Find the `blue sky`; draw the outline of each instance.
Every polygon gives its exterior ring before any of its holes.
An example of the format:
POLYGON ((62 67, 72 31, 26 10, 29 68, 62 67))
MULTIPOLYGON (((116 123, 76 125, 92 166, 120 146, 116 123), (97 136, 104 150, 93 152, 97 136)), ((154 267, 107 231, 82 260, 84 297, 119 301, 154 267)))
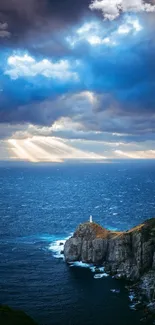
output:
POLYGON ((84 0, 76 0, 73 7, 71 0, 67 0, 57 3, 53 0, 46 0, 42 3, 38 0, 18 1, 2 0, 0 6, 0 160, 26 160, 34 162, 51 161, 58 161, 62 162, 67 159, 80 159, 97 160, 125 158, 155 158, 155 65, 154 61, 155 49, 155 3, 138 0, 134 1, 120 0, 96 0, 92 1, 84 0))

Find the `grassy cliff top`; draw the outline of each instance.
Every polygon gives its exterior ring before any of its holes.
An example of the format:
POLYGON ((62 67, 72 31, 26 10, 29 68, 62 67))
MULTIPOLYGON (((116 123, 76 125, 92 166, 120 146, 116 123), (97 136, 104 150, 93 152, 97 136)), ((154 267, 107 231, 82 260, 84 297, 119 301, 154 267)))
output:
POLYGON ((150 218, 152 219, 149 219, 138 225, 134 227, 127 231, 128 233, 131 232, 137 231, 137 232, 142 230, 143 229, 149 229, 153 230, 154 229, 155 231, 155 218, 150 218))
POLYGON ((86 222, 84 223, 79 225, 74 234, 74 238, 75 237, 85 238, 86 240, 98 238, 105 239, 109 237, 110 236, 116 236, 122 233, 118 232, 114 232, 108 230, 104 228, 98 224, 93 222, 92 223, 88 222, 86 222))
POLYGON ((155 236, 155 218, 154 218, 147 220, 144 222, 133 228, 127 231, 111 231, 105 228, 104 228, 98 224, 93 222, 92 223, 88 222, 86 222, 82 224, 79 225, 75 232, 73 236, 76 237, 85 238, 86 240, 98 238, 104 239, 109 238, 109 237, 114 238, 128 234, 133 233, 137 233, 142 231, 144 233, 155 236))

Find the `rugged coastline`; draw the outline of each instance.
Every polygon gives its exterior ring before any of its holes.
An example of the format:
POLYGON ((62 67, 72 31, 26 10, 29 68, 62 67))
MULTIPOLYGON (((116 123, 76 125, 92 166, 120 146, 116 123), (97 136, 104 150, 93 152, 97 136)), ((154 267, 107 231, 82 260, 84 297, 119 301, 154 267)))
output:
POLYGON ((67 240, 64 247, 64 256, 67 263, 79 261, 86 263, 97 265, 104 266, 106 272, 118 278, 122 278, 128 281, 134 289, 139 297, 139 298, 151 311, 155 313, 155 218, 152 218, 137 226, 125 232, 116 232, 108 230, 95 223, 87 222, 78 226, 72 237, 67 240))

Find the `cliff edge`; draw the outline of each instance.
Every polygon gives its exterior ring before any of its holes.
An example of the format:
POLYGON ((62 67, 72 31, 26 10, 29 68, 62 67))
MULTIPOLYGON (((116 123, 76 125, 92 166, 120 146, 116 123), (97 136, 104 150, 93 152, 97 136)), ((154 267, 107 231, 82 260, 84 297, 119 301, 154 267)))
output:
POLYGON ((110 231, 94 223, 87 222, 83 224, 79 225, 72 237, 66 241, 64 249, 64 254, 66 262, 68 263, 76 261, 81 261, 87 263, 98 265, 103 265, 105 269, 109 273, 134 282, 141 281, 139 287, 149 301, 154 301, 155 297, 155 218, 148 220, 134 228, 124 232, 116 232, 110 231))

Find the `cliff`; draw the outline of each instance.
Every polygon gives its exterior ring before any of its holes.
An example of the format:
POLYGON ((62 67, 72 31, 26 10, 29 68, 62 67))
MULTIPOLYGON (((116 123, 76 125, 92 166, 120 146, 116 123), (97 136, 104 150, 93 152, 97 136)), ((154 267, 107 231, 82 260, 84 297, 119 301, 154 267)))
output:
POLYGON ((141 281, 139 287, 149 301, 153 301, 155 298, 155 218, 153 218, 144 222, 136 227, 125 232, 117 232, 109 231, 94 223, 89 223, 89 222, 79 225, 79 226, 71 238, 66 241, 64 249, 64 254, 66 262, 68 263, 76 261, 82 261, 88 263, 92 263, 96 265, 103 265, 106 271, 121 278, 121 277, 134 282, 141 281))

